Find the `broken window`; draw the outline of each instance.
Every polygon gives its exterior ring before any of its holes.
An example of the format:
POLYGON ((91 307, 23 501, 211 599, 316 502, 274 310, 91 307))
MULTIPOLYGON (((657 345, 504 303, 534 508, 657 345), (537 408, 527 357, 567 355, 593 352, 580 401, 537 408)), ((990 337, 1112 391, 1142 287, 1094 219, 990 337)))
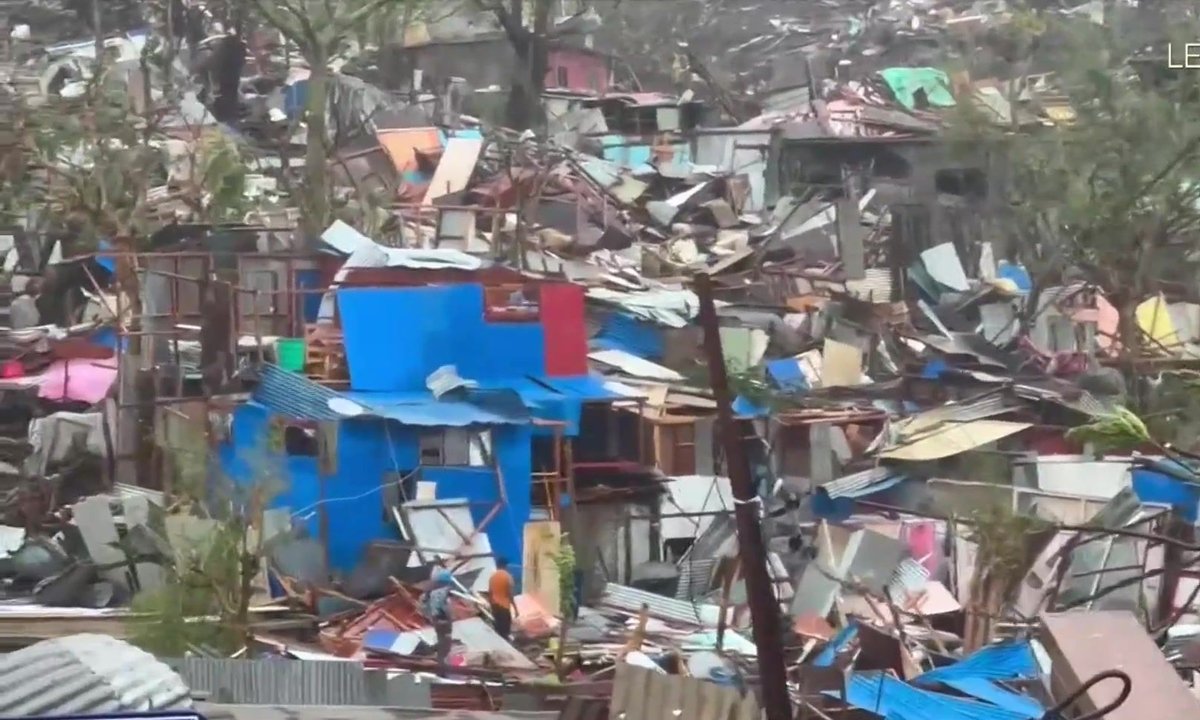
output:
POLYGON ((444 465, 444 438, 443 431, 427 431, 422 433, 420 437, 419 454, 420 465, 444 465))
POLYGON ((423 432, 420 441, 420 460, 422 465, 473 467, 486 467, 492 465, 492 441, 490 429, 478 431, 467 428, 446 428, 423 432))
POLYGON ((390 521, 392 508, 398 507, 405 502, 416 498, 418 473, 414 470, 403 470, 383 473, 381 495, 386 519, 390 521))
POLYGON ((974 168, 966 168, 964 169, 945 169, 937 171, 934 179, 937 192, 975 199, 984 199, 987 195, 987 176, 982 170, 974 168))
POLYGON ((293 424, 284 425, 283 434, 283 444, 284 452, 290 456, 319 457, 319 446, 316 428, 293 424))
POLYGON ((540 318, 540 290, 536 284, 527 284, 523 285, 510 285, 494 286, 485 288, 485 320, 492 322, 537 322, 540 318))

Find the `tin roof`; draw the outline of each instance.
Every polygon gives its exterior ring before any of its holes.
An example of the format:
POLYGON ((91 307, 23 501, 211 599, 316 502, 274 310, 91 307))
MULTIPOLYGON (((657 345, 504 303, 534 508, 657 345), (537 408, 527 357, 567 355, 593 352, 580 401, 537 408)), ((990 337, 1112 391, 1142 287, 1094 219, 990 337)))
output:
MULTIPOLYGON (((852 706, 894 720, 1030 720, 1026 714, 987 703, 952 696, 920 689, 880 672, 850 674, 845 685, 845 701, 852 706)), ((826 691, 827 695, 836 696, 840 694, 836 691, 826 691)))
POLYGON ((177 673, 151 655, 125 642, 106 635, 80 634, 46 640, 0 657, 0 717, 29 717, 95 714, 128 711, 143 711, 191 708, 190 690, 177 673))
POLYGON ((340 415, 329 407, 329 400, 342 396, 337 392, 310 380, 306 377, 297 373, 290 372, 272 364, 263 364, 260 370, 260 382, 252 394, 252 400, 277 414, 296 419, 330 421, 342 419, 340 415))

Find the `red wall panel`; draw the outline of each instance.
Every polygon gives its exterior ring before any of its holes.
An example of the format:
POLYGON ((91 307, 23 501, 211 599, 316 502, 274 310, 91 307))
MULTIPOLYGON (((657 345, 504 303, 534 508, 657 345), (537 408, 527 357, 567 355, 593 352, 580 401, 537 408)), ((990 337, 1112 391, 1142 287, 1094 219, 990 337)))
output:
POLYGON ((564 377, 586 375, 588 371, 587 355, 588 341, 585 319, 584 289, 580 286, 564 283, 546 283, 539 287, 539 304, 544 337, 546 375, 550 377, 564 377))

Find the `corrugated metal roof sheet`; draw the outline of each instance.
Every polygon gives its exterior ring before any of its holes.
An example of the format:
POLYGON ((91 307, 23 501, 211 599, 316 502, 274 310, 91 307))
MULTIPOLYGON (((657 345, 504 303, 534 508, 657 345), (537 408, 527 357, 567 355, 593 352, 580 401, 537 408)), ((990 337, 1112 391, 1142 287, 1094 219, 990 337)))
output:
POLYGON ((897 425, 896 429, 903 437, 931 431, 950 423, 958 424, 995 417, 1015 410, 1002 393, 994 393, 973 401, 960 403, 948 403, 916 415, 897 425))
POLYGON ((96 714, 123 711, 144 711, 188 708, 192 706, 189 688, 175 672, 149 654, 127 643, 105 635, 80 634, 43 641, 23 649, 0 657, 0 717, 29 717, 96 714))
POLYGON ((1028 641, 1013 641, 983 648, 954 664, 929 671, 918 676, 914 682, 928 684, 963 678, 981 678, 991 680, 1006 680, 1034 678, 1040 676, 1040 670, 1030 645, 1028 641))
POLYGON ((394 420, 404 425, 432 427, 460 427, 477 424, 482 425, 523 424, 530 422, 530 416, 524 408, 508 407, 501 408, 499 403, 488 403, 486 408, 483 404, 458 400, 434 399, 428 392, 398 393, 376 393, 352 392, 344 396, 365 406, 369 414, 379 417, 394 420))
POLYGON ((624 399, 625 396, 615 392, 608 387, 605 378, 601 375, 583 375, 579 376, 549 377, 540 381, 576 401, 595 402, 624 399))
POLYGON ((946 685, 968 696, 983 700, 999 707, 1020 713, 1030 720, 1039 720, 1045 716, 1045 708, 1036 700, 1026 695, 1014 692, 1001 687, 992 681, 980 678, 961 678, 959 679, 946 681, 946 685))
POLYGON ((904 558, 897 567, 888 588, 892 598, 898 602, 904 602, 920 593, 928 585, 930 578, 930 572, 919 562, 911 558, 904 558))
POLYGON ((635 614, 639 613, 644 605, 648 607, 650 616, 683 624, 717 627, 720 611, 719 606, 708 604, 695 604, 670 598, 660 595, 613 583, 607 583, 601 600, 601 604, 635 614))
POLYGON ((208 720, 557 720, 560 716, 559 712, 524 712, 508 710, 502 713, 496 712, 453 710, 435 710, 401 707, 380 707, 225 704, 201 703, 198 709, 208 720))
MULTIPOLYGON (((882 673, 856 673, 848 677, 845 684, 847 704, 892 720, 1028 720, 1026 715, 986 703, 919 689, 882 673)), ((836 697, 841 694, 837 691, 826 691, 826 695, 836 697)))
POLYGON ((208 699, 217 702, 256 704, 373 706, 390 705, 418 708, 433 707, 428 683, 417 683, 411 674, 388 679, 385 671, 368 671, 355 662, 277 660, 244 660, 220 658, 181 658, 166 660, 184 679, 194 692, 207 694, 208 699))
POLYGON ((880 457, 897 460, 928 461, 949 457, 987 445, 1032 427, 1030 423, 1023 423, 981 419, 971 421, 949 422, 927 432, 923 432, 912 439, 904 439, 880 453, 880 457))
POLYGON ((611 349, 620 350, 655 362, 662 358, 665 345, 664 330, 661 326, 618 312, 612 312, 607 315, 598 333, 593 336, 592 347, 596 349, 611 349))
POLYGON ((893 468, 882 466, 877 466, 830 481, 818 487, 818 491, 823 493, 831 499, 835 499, 844 497, 855 498, 865 497, 892 487, 905 480, 907 476, 893 468))
POLYGON ((327 421, 343 419, 342 416, 330 409, 328 402, 332 399, 342 397, 339 393, 312 381, 302 375, 287 371, 275 365, 265 363, 260 369, 260 381, 252 395, 253 400, 277 414, 296 419, 327 421))

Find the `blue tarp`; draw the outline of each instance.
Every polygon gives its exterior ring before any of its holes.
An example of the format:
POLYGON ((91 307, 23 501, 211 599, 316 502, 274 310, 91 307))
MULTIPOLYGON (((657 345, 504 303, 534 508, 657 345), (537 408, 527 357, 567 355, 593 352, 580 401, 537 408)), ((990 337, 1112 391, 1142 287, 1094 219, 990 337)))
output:
POLYGON ((739 395, 734 400, 732 404, 732 411, 735 417, 746 418, 756 418, 767 417, 769 414, 769 409, 764 406, 759 405, 744 396, 739 395))
POLYGON ((766 374, 780 390, 795 391, 808 390, 809 386, 807 378, 801 369, 800 362, 797 358, 785 358, 766 362, 766 374))
POLYGON ((858 636, 858 624, 852 621, 847 627, 842 628, 814 658, 813 665, 817 667, 828 667, 832 666, 838 654, 858 636))
POLYGON ((1171 506, 1182 518, 1192 523, 1196 523, 1200 512, 1200 479, 1192 468, 1173 460, 1148 461, 1146 467, 1136 467, 1131 470, 1131 481, 1134 492, 1142 502, 1159 504, 1171 506))

